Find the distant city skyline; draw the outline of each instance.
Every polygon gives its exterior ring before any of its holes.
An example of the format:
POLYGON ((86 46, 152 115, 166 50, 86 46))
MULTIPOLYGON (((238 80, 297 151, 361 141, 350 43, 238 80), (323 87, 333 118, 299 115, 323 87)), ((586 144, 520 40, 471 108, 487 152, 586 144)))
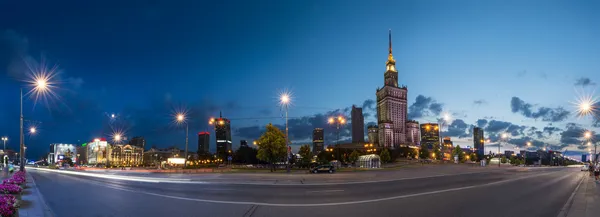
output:
MULTIPOLYGON (((388 48, 388 30, 394 31, 394 54, 399 83, 408 85, 408 118, 424 123, 438 121, 444 112, 453 116, 441 135, 450 136, 455 145, 473 145, 472 127, 482 127, 487 138, 497 141, 499 133, 507 132, 511 136, 501 152, 532 142, 532 147, 552 147, 573 152, 572 157, 588 151, 582 144, 582 128, 600 132, 590 117, 577 118, 574 103, 579 95, 593 94, 600 81, 600 29, 596 22, 600 17, 600 4, 596 2, 533 1, 516 3, 508 8, 503 1, 440 1, 432 2, 410 1, 382 1, 378 4, 343 4, 339 1, 265 2, 235 2, 228 6, 191 2, 174 5, 166 2, 141 5, 114 1, 115 7, 106 7, 111 1, 72 6, 78 9, 66 11, 59 17, 54 14, 67 3, 39 2, 36 8, 22 2, 0 3, 0 124, 0 136, 8 136, 7 148, 16 149, 19 141, 18 126, 19 92, 27 67, 22 62, 57 64, 60 72, 57 93, 61 99, 50 100, 48 105, 26 98, 24 109, 26 118, 37 121, 38 133, 26 136, 30 158, 44 155, 51 143, 81 144, 99 137, 110 138, 111 130, 106 123, 108 114, 115 114, 126 137, 144 136, 147 147, 176 145, 183 150, 185 139, 183 129, 171 123, 173 110, 183 108, 189 111, 190 139, 198 132, 214 132, 208 124, 209 117, 218 117, 220 110, 231 122, 231 140, 236 148, 241 140, 254 141, 268 122, 283 126, 282 110, 277 106, 277 92, 287 89, 294 93, 289 111, 290 137, 295 151, 302 144, 311 144, 313 128, 323 128, 325 145, 335 141, 335 127, 327 124, 328 116, 343 115, 349 119, 352 104, 362 108, 366 127, 377 122, 374 91, 382 85, 388 48), (108 19, 97 12, 114 15, 108 19), (228 11, 227 17, 217 11, 228 11)), ((341 131, 343 141, 351 140, 351 121, 341 131)), ((214 135, 210 140, 211 152, 216 150, 214 135)), ((191 141, 190 151, 196 151, 191 141)))

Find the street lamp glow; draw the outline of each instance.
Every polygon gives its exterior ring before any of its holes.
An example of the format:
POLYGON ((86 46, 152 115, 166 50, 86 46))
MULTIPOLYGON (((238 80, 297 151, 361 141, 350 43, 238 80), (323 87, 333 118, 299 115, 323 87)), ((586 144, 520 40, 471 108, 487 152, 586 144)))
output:
POLYGON ((531 146, 531 142, 527 142, 527 146, 531 146))
POLYGON ((333 124, 335 122, 334 118, 330 117, 328 120, 329 125, 330 124, 333 124))
POLYGON ((589 114, 594 114, 597 108, 596 107, 597 102, 598 104, 598 99, 593 96, 593 94, 581 94, 583 95, 577 97, 579 98, 574 103, 577 109, 577 113, 579 117, 585 116, 589 114))
POLYGON ((290 92, 286 90, 280 92, 279 97, 279 105, 282 107, 286 108, 291 104, 292 100, 292 96, 291 92, 290 92))
POLYGON ((185 117, 183 114, 177 114, 176 118, 178 122, 180 122, 184 121, 185 117))
POLYGON ((584 134, 584 138, 586 139, 590 139, 592 135, 593 134, 589 131, 586 131, 584 134))
POLYGON ((30 129, 30 133, 36 133, 36 128, 32 127, 30 129))
POLYGON ((504 139, 508 138, 508 134, 507 133, 503 133, 502 136, 503 140, 504 139))
POLYGON ((121 139, 121 135, 120 134, 116 134, 114 137, 115 142, 116 141, 120 141, 121 139))

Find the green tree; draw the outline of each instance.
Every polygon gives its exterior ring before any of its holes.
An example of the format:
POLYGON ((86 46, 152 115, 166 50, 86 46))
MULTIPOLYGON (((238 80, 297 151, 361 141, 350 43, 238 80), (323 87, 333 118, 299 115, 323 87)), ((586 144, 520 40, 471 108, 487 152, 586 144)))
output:
POLYGON ((477 162, 479 160, 476 153, 471 153, 470 156, 470 160, 474 162, 477 162))
POLYGON ((275 171, 274 163, 278 162, 282 160, 286 157, 287 151, 287 147, 284 133, 279 129, 271 124, 267 124, 266 131, 257 141, 258 149, 257 159, 267 162, 271 165, 271 171, 275 171))
POLYGON ((502 156, 501 161, 502 164, 507 163, 507 159, 506 156, 502 156))
POLYGON ((383 163, 386 163, 390 161, 391 160, 390 151, 389 153, 388 149, 383 149, 380 154, 380 158, 383 163))
POLYGON ((419 158, 423 160, 428 158, 429 156, 429 151, 427 145, 424 143, 420 145, 419 156, 419 158))
POLYGON ((515 165, 516 162, 517 164, 517 160, 515 156, 510 156, 510 158, 509 159, 511 164, 515 165))
POLYGON ((360 153, 356 150, 354 150, 349 156, 349 161, 353 164, 357 161, 360 155, 360 153))
POLYGON ((332 152, 325 151, 321 151, 317 156, 317 158, 319 162, 324 164, 328 163, 333 160, 333 156, 332 152))
POLYGON ((313 159, 313 154, 310 149, 310 147, 307 143, 306 145, 302 145, 299 150, 299 153, 298 153, 302 158, 302 163, 303 165, 307 165, 310 164, 312 157, 313 159))
POLYGON ((441 153, 439 144, 438 144, 434 145, 434 147, 433 152, 434 156, 432 156, 432 158, 438 160, 442 159, 442 155, 441 153))
POLYGON ((453 157, 458 155, 458 158, 459 162, 463 162, 465 158, 465 156, 464 152, 460 146, 461 145, 459 145, 455 147, 452 153, 452 159, 453 157))

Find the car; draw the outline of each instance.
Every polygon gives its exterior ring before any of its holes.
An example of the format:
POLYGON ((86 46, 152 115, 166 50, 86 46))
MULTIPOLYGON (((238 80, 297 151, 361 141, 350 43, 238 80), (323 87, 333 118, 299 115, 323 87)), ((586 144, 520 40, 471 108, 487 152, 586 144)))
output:
POLYGON ((589 166, 586 164, 587 165, 583 165, 581 168, 581 171, 588 171, 589 170, 589 166))
POLYGON ((331 173, 335 173, 335 167, 331 165, 320 165, 311 169, 311 172, 314 173, 319 173, 324 172, 331 173))

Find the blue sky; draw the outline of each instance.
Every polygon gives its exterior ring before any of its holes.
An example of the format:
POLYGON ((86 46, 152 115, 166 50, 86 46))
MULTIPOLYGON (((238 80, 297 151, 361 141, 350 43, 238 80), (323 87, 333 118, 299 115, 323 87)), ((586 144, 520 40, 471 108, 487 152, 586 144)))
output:
MULTIPOLYGON (((242 139, 253 140, 266 123, 284 124, 277 103, 277 93, 285 89, 293 91, 293 104, 289 114, 297 121, 291 128, 295 144, 308 140, 307 130, 317 127, 326 127, 319 117, 342 113, 353 104, 362 105, 367 100, 375 100, 375 89, 383 85, 389 28, 393 33, 393 50, 399 73, 399 82, 409 87, 409 105, 415 104, 418 94, 442 105, 443 110, 467 125, 456 122, 451 132, 466 131, 480 119, 492 120, 521 127, 512 139, 524 137, 547 144, 560 145, 562 140, 573 142, 570 132, 592 127, 592 118, 577 119, 571 102, 576 100, 576 92, 592 94, 600 80, 600 29, 598 25, 600 4, 592 1, 251 1, 222 1, 218 3, 202 1, 161 1, 149 3, 143 1, 61 2, 37 1, 36 5, 20 1, 1 1, 0 7, 0 94, 2 101, 0 108, 0 134, 10 136, 13 148, 18 142, 18 90, 24 70, 17 66, 25 59, 59 65, 61 82, 57 91, 62 98, 47 106, 38 104, 34 109, 31 99, 25 102, 25 115, 39 122, 40 133, 32 137, 33 154, 42 154, 52 142, 73 143, 90 140, 101 135, 108 137, 105 113, 117 113, 129 136, 146 136, 148 144, 163 147, 174 145, 183 146, 183 132, 171 123, 170 110, 183 107, 190 109, 192 133, 208 129, 207 120, 221 111, 232 120, 235 145, 242 139), (571 113, 559 120, 549 121, 524 116, 521 108, 513 112, 513 96, 535 114, 542 106, 560 114, 560 107, 571 113), (540 131, 551 125, 561 130, 538 138, 527 134, 523 128, 536 127, 540 131), (575 85, 578 80, 590 82, 575 85)), ((419 121, 435 121, 441 115, 425 110, 419 121)), ((365 108, 366 122, 374 121, 374 111, 365 108)), ((458 144, 468 145, 469 139, 454 137, 458 144)), ((190 147, 195 150, 194 133, 190 147)), ((567 149, 583 151, 572 145, 567 149)))

